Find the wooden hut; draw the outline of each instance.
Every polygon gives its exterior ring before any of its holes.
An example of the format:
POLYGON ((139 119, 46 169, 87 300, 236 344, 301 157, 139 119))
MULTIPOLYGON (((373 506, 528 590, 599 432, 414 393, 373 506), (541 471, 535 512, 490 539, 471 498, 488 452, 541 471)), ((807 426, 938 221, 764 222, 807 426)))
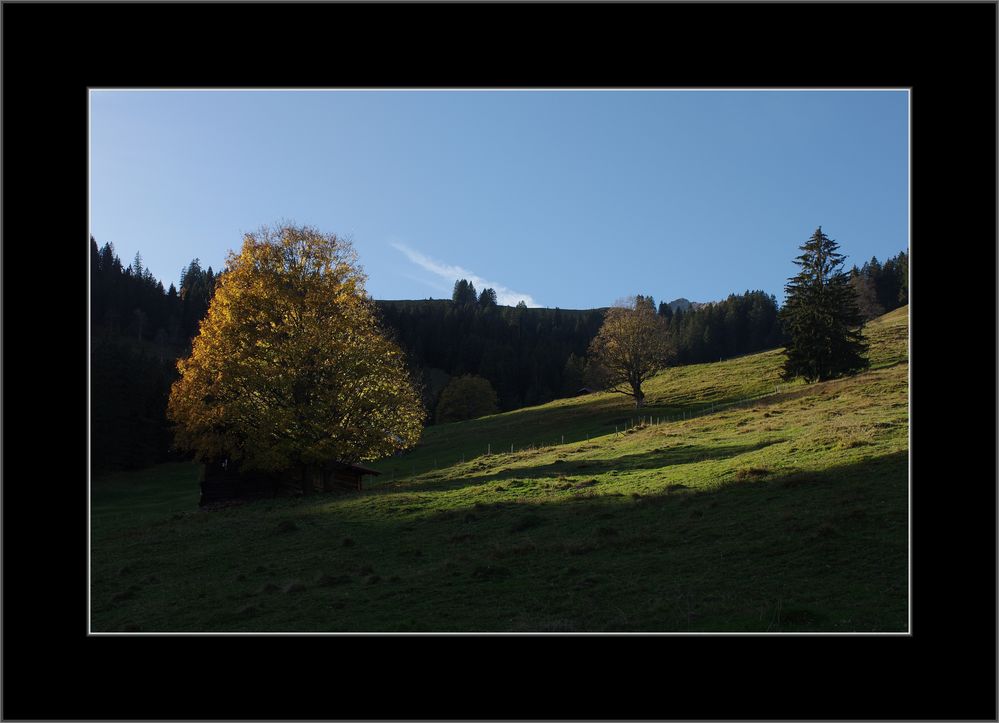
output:
POLYGON ((323 466, 321 473, 322 487, 323 491, 334 491, 338 489, 355 489, 360 492, 363 488, 363 475, 380 475, 378 471, 359 464, 351 464, 336 462, 332 462, 323 466))

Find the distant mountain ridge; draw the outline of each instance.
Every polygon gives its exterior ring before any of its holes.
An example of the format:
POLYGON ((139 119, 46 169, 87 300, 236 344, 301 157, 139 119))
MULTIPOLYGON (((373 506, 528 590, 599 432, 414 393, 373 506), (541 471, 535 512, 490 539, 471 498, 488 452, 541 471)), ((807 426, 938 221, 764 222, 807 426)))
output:
POLYGON ((671 310, 674 314, 678 309, 686 312, 692 309, 695 310, 714 302, 694 302, 682 297, 667 303, 671 310))

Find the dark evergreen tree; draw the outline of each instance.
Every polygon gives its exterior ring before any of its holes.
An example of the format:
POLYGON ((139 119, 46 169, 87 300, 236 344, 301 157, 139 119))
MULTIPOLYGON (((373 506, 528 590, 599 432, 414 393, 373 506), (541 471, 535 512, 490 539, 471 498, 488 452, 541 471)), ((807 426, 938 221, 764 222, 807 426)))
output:
POLYGON ((870 364, 865 356, 866 347, 860 332, 863 318, 857 306, 856 294, 850 284, 848 276, 842 269, 845 257, 837 252, 840 245, 823 233, 820 226, 810 239, 798 248, 804 252, 793 261, 802 270, 785 285, 786 300, 780 314, 790 340, 785 351, 784 377, 788 379, 801 376, 808 382, 837 377, 864 369, 870 364))
POLYGON ((455 282, 452 299, 455 304, 461 306, 472 304, 473 305, 477 303, 478 299, 477 293, 473 284, 465 279, 461 279, 455 282))
POLYGON ((882 267, 880 276, 877 280, 877 295, 878 301, 883 308, 888 309, 895 308, 899 305, 900 283, 897 266, 897 259, 891 258, 886 261, 882 267))
POLYGON ((897 302, 899 306, 908 304, 908 255, 905 251, 899 253, 897 257, 896 270, 898 277, 898 287, 899 289, 897 302))
POLYGON ((885 313, 885 309, 879 301, 875 281, 871 276, 854 267, 850 274, 850 283, 857 297, 858 308, 865 320, 873 319, 885 313))
POLYGON ((494 289, 490 288, 484 288, 479 296, 478 303, 484 308, 497 307, 497 295, 494 289))
POLYGON ((166 291, 137 253, 132 264, 124 268, 111 243, 105 243, 98 252, 96 241, 92 239, 90 284, 92 353, 91 358, 92 402, 91 412, 92 434, 91 461, 94 471, 153 464, 170 458, 170 435, 165 415, 166 396, 176 376, 175 362, 189 342, 191 330, 196 331, 214 287, 215 274, 210 284, 196 261, 184 270, 184 300, 173 285, 166 291), (183 330, 181 321, 186 309, 190 328, 183 330))

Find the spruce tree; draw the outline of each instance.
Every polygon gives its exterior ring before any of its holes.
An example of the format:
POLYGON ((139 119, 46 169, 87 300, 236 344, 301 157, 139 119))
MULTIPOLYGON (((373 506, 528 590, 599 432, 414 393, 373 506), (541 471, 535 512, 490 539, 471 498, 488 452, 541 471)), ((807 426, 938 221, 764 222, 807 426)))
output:
POLYGON ((786 299, 781 315, 789 341, 785 351, 784 376, 787 380, 801 375, 809 382, 842 376, 866 368, 870 362, 865 358, 866 347, 859 328, 863 321, 849 277, 842 269, 845 257, 837 252, 839 245, 823 233, 820 226, 810 239, 799 247, 803 252, 794 262, 802 270, 785 285, 786 299))

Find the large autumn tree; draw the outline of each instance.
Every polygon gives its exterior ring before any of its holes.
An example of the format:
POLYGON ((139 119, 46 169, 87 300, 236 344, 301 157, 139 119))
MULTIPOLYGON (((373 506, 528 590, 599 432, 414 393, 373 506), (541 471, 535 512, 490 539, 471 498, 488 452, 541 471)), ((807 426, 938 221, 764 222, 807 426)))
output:
POLYGON ((667 366, 674 355, 667 336, 667 323, 663 317, 657 314, 652 297, 639 296, 633 299, 625 300, 608 309, 602 326, 589 347, 590 371, 594 381, 609 390, 634 397, 636 407, 642 407, 645 399, 642 384, 667 366))
POLYGON ((302 472, 327 461, 353 462, 376 459, 417 443, 425 414, 399 348, 382 333, 364 286, 365 278, 350 242, 310 227, 281 226, 246 235, 240 253, 230 253, 189 358, 177 362, 180 378, 171 389, 167 416, 176 424, 176 442, 180 448, 194 451, 198 460, 227 457, 246 469, 302 472))
POLYGON ((864 369, 870 364, 865 356, 866 346, 860 330, 864 319, 858 305, 857 294, 843 268, 845 257, 838 252, 838 244, 819 229, 799 248, 803 253, 793 262, 801 268, 797 275, 789 279, 785 287, 786 299, 780 315, 789 341, 785 349, 786 356, 783 375, 787 379, 800 376, 809 382, 837 377, 864 369))

